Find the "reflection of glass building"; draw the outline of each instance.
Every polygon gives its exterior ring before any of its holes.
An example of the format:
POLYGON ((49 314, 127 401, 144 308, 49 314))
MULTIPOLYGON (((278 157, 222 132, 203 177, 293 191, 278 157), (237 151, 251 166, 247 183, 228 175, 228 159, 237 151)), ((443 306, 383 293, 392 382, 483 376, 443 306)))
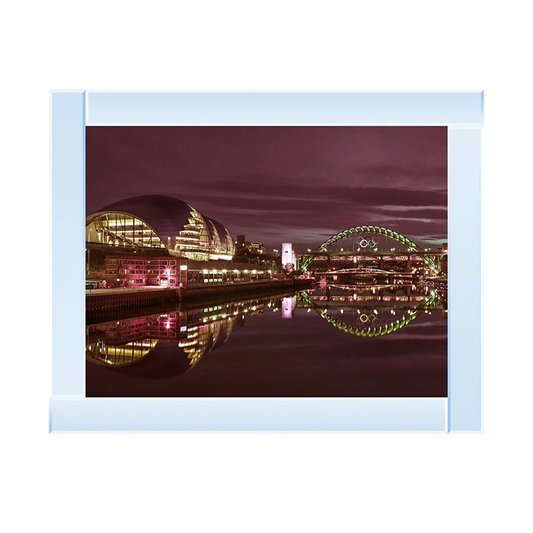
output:
POLYGON ((175 312, 109 322, 88 326, 86 330, 86 359, 92 363, 115 369, 134 366, 133 375, 145 377, 167 377, 183 373, 197 364, 203 356, 225 343, 231 334, 236 313, 233 309, 245 308, 241 305, 230 303, 202 309, 195 309, 181 313, 175 312))
POLYGON ((209 305, 165 313, 115 320, 86 326, 86 359, 92 363, 114 369, 133 366, 139 370, 130 370, 139 376, 150 377, 166 377, 184 372, 197 364, 203 356, 224 344, 231 335, 235 321, 246 316, 257 316, 274 305, 271 297, 209 305))
POLYGON ((235 252, 235 246, 228 230, 219 222, 202 215, 190 205, 173 197, 158 195, 131 197, 111 204, 86 217, 86 243, 96 244, 127 248, 147 248, 166 249, 172 255, 184 257, 195 260, 231 260, 235 252))

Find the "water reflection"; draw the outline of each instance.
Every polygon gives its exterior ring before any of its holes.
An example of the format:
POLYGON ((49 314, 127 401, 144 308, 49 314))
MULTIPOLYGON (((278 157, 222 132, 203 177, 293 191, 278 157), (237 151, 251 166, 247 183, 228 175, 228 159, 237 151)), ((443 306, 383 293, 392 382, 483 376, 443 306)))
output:
POLYGON ((300 297, 303 303, 318 313, 322 318, 341 331, 354 335, 372 337, 390 334, 404 327, 423 313, 430 314, 432 310, 442 310, 443 319, 447 317, 446 308, 447 304, 445 291, 439 290, 423 285, 388 286, 369 285, 351 286, 329 285, 325 287, 319 287, 313 291, 301 293, 300 297))
POLYGON ((88 396, 344 396, 410 396, 419 389, 384 386, 393 366, 380 364, 372 375, 373 380, 383 379, 383 384, 374 386, 375 394, 370 394, 354 380, 344 382, 351 373, 359 370, 363 356, 388 357, 378 339, 368 339, 374 345, 354 344, 346 334, 367 338, 384 337, 398 340, 392 349, 403 362, 409 359, 409 380, 422 378, 427 361, 415 363, 410 359, 420 349, 397 334, 402 327, 408 330, 422 314, 425 318, 413 339, 427 341, 431 347, 429 359, 438 354, 438 387, 433 369, 430 381, 419 387, 421 396, 445 396, 446 379, 445 342, 446 292, 426 286, 329 285, 298 293, 211 304, 181 304, 178 308, 136 317, 117 319, 86 325, 87 392, 88 396), (232 332, 252 321, 254 329, 230 339, 232 332), (205 356, 227 344, 223 360, 205 356), (155 388, 153 379, 170 384, 155 388), (350 357, 350 367, 338 359, 350 357), (188 372, 198 366, 201 372, 188 372))
POLYGON ((173 373, 181 373, 196 365, 203 356, 227 341, 235 324, 243 326, 246 316, 259 316, 266 308, 279 309, 279 298, 269 298, 247 300, 240 302, 232 302, 192 308, 128 319, 111 321, 87 326, 86 356, 88 361, 115 368, 128 366, 141 361, 156 349, 160 341, 174 341, 173 346, 177 355, 181 354, 184 357, 175 357, 176 364, 173 373))
POLYGON ((370 337, 390 334, 406 326, 421 314, 441 310, 443 319, 447 317, 446 292, 424 286, 406 285, 402 286, 378 285, 329 285, 319 286, 310 291, 302 291, 296 294, 280 295, 207 305, 193 305, 188 308, 184 306, 173 311, 87 325, 86 357, 91 363, 116 368, 129 366, 140 362, 156 349, 160 341, 173 341, 177 353, 183 354, 183 362, 175 368, 180 373, 197 364, 203 356, 228 341, 234 327, 244 326, 247 316, 259 316, 267 310, 274 312, 281 310, 282 319, 292 319, 296 308, 307 308, 308 312, 314 311, 333 326, 346 333, 370 337))

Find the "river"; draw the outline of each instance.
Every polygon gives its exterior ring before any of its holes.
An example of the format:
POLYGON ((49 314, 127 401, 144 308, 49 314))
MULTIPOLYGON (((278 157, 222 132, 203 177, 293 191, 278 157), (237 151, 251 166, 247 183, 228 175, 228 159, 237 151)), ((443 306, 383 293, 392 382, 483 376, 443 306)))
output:
POLYGON ((143 309, 126 316, 103 317, 86 326, 86 396, 91 397, 445 397, 447 393, 447 315, 446 293, 421 284, 410 286, 349 285, 318 286, 315 290, 248 299, 243 296, 232 300, 190 303, 164 309, 143 309))

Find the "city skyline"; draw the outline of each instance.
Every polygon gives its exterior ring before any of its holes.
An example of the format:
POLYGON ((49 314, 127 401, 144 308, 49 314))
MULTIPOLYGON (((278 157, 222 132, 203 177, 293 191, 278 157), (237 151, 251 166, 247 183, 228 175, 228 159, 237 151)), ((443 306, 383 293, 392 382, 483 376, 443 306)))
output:
POLYGON ((220 221, 229 229, 233 237, 243 233, 248 240, 262 242, 269 250, 280 247, 282 241, 293 242, 298 252, 317 247, 333 234, 352 226, 367 224, 386 226, 411 238, 421 246, 438 246, 447 239, 447 127, 188 127, 87 127, 86 215, 111 203, 132 196, 158 194, 173 196, 193 205, 203 213, 220 221))

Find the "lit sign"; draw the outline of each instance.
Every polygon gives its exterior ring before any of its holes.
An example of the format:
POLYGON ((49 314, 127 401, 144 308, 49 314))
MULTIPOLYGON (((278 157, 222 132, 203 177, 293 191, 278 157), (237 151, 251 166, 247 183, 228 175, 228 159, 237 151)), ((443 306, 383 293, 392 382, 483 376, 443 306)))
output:
POLYGON ((363 248, 370 247, 370 248, 374 248, 380 242, 380 238, 381 237, 377 236, 371 238, 369 237, 357 236, 356 241, 357 245, 363 248))

